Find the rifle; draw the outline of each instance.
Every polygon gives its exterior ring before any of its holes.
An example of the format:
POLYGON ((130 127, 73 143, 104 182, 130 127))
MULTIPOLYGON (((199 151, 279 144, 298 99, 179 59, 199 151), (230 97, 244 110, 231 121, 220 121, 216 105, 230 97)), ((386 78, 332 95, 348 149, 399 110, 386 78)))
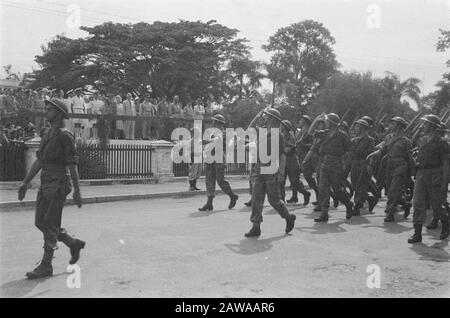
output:
POLYGON ((414 125, 414 128, 416 124, 423 115, 425 111, 426 110, 421 110, 407 126, 404 131, 405 134, 408 134, 412 129, 414 125))
POLYGON ((339 127, 340 126, 344 120, 344 119, 349 112, 350 110, 350 109, 349 107, 341 118, 339 123, 339 127))

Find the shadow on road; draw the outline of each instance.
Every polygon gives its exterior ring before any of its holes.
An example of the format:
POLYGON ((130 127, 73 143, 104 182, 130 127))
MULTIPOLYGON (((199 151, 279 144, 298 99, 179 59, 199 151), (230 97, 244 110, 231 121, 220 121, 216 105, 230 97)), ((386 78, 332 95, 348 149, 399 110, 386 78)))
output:
POLYGON ((370 224, 371 222, 365 218, 365 217, 361 215, 362 216, 354 216, 349 220, 346 223, 350 225, 355 225, 370 224))
POLYGON ((313 234, 319 234, 338 233, 342 233, 347 231, 339 225, 341 225, 348 222, 346 222, 342 220, 334 223, 329 222, 325 223, 315 223, 313 227, 297 227, 295 228, 299 231, 311 230, 313 231, 307 231, 308 233, 313 234))
POLYGON ((213 215, 219 213, 230 211, 232 211, 233 210, 224 209, 223 210, 205 211, 200 211, 194 212, 189 214, 190 217, 205 217, 213 215))
MULTIPOLYGON (((53 276, 52 277, 48 277, 40 279, 30 280, 25 278, 8 282, 0 286, 0 296, 3 298, 19 298, 23 297, 31 292, 35 288, 40 284, 44 282, 49 279, 59 276, 63 275, 67 275, 67 273, 61 273, 53 276)), ((39 296, 48 292, 48 290, 40 293, 32 297, 39 296)))
POLYGON ((281 235, 283 236, 278 236, 270 238, 263 239, 249 238, 240 240, 238 244, 225 244, 225 246, 233 252, 238 254, 245 255, 250 255, 264 252, 269 250, 273 247, 272 243, 283 239, 289 236, 287 235, 281 235))
POLYGON ((408 231, 412 231, 412 227, 410 226, 407 227, 400 224, 400 222, 392 222, 387 223, 384 223, 384 225, 367 225, 362 227, 366 228, 375 227, 384 229, 386 233, 395 234, 397 234, 408 231))
POLYGON ((419 243, 411 245, 411 249, 416 253, 421 256, 419 260, 431 260, 437 262, 450 262, 450 254, 444 250, 448 245, 448 240, 445 240, 434 243, 433 245, 429 246, 423 243, 419 243))

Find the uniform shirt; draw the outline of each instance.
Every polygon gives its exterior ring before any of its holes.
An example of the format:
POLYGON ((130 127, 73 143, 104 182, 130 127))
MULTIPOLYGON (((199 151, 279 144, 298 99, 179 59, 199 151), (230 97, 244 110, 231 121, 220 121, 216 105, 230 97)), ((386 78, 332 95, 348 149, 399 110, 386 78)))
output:
POLYGON ((433 136, 430 141, 428 138, 424 137, 420 139, 418 144, 417 163, 421 166, 419 167, 429 169, 441 167, 443 160, 448 160, 450 155, 450 149, 448 143, 442 138, 438 136, 433 136))
POLYGON ((78 157, 76 156, 75 143, 74 137, 71 132, 63 128, 54 130, 50 128, 43 131, 42 137, 39 149, 36 154, 38 159, 39 159, 43 168, 47 165, 52 165, 65 166, 79 163, 78 162, 78 157))
POLYGON ((321 138, 318 144, 318 152, 320 156, 327 156, 342 157, 343 155, 351 150, 351 143, 350 139, 346 133, 339 129, 331 136, 329 131, 323 131, 318 133, 318 137, 321 138))
MULTIPOLYGON (((257 161, 253 166, 251 172, 251 176, 256 176, 261 175, 261 167, 267 167, 271 166, 271 162, 266 163, 262 163, 260 160, 259 151, 259 143, 257 146, 257 161)), ((285 142, 283 137, 281 133, 279 133, 279 146, 277 150, 275 150, 279 152, 279 158, 280 162, 279 163, 280 167, 279 172, 280 170, 284 171, 285 170, 281 167, 282 165, 281 158, 284 153, 285 146, 285 142)), ((267 135, 267 155, 270 156, 271 154, 272 147, 271 146, 271 134, 270 130, 268 130, 267 135)), ((258 134, 258 143, 259 141, 259 130, 257 130, 258 134)), ((276 173, 272 175, 274 176, 278 173, 276 173)))
POLYGON ((362 137, 357 137, 352 139, 352 159, 355 160, 365 160, 369 154, 373 152, 374 148, 374 140, 371 136, 367 135, 366 135, 362 137))
POLYGON ((290 132, 283 136, 284 140, 285 152, 287 156, 295 155, 295 151, 296 139, 294 135, 290 132))
POLYGON ((381 157, 387 155, 388 161, 401 162, 409 162, 412 157, 412 144, 406 136, 402 135, 397 136, 389 135, 386 139, 381 149, 381 157))

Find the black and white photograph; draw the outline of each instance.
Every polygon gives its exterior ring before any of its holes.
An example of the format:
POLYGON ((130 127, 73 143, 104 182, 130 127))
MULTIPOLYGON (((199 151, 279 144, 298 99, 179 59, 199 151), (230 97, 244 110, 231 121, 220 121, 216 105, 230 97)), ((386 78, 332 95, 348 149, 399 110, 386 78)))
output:
POLYGON ((0 298, 138 298, 171 300, 158 303, 163 313, 193 313, 204 316, 216 313, 281 313, 293 308, 281 300, 308 298, 450 298, 449 198, 450 166, 450 0, 0 0, 0 298))

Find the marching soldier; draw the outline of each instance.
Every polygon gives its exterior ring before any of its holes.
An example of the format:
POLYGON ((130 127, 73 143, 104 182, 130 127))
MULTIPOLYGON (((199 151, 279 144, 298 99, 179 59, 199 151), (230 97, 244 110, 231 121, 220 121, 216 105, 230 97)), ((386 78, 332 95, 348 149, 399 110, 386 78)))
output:
POLYGON ((315 170, 316 160, 312 158, 304 163, 304 160, 313 143, 314 137, 308 133, 308 131, 312 122, 311 118, 307 115, 303 115, 300 120, 299 123, 300 132, 297 139, 296 148, 296 152, 301 169, 301 171, 306 181, 309 186, 315 193, 316 201, 318 197, 318 188, 316 180, 313 176, 315 170))
POLYGON ((295 127, 287 120, 282 120, 281 133, 284 139, 285 146, 286 162, 286 169, 283 180, 281 189, 282 193, 282 199, 284 199, 286 177, 288 177, 291 185, 292 193, 292 197, 286 203, 294 203, 298 202, 298 198, 297 193, 299 192, 303 195, 304 199, 303 205, 307 205, 309 202, 311 196, 310 192, 305 189, 304 185, 300 179, 300 168, 297 155, 296 154, 296 143, 295 138, 293 134, 295 131, 295 127))
POLYGON ((53 275, 52 261, 54 252, 57 248, 57 241, 61 241, 70 248, 71 258, 69 264, 75 264, 80 256, 80 250, 85 247, 85 242, 70 236, 65 229, 61 228, 62 212, 66 198, 72 189, 71 180, 72 180, 74 190, 73 199, 80 208, 82 203, 78 181, 77 162, 74 137, 71 132, 65 129, 64 119, 68 119, 68 106, 61 100, 57 99, 45 100, 46 108, 46 117, 52 127, 45 131, 42 138, 36 160, 19 188, 18 198, 21 202, 25 196, 28 184, 39 171, 41 171, 41 184, 37 197, 35 217, 35 226, 43 233, 44 241, 44 254, 41 262, 37 268, 25 275, 30 279, 42 278, 53 275))
MULTIPOLYGON (((225 164, 224 159, 221 163, 217 162, 209 163, 205 163, 205 180, 207 192, 207 203, 203 207, 199 208, 199 211, 213 211, 213 200, 215 196, 215 189, 216 181, 219 186, 230 198, 230 202, 228 208, 231 209, 235 206, 238 199, 238 195, 234 194, 229 183, 225 179, 224 175, 225 169, 225 164)), ((224 151, 224 156, 226 147, 225 142, 226 139, 225 134, 225 119, 222 115, 218 114, 212 117, 213 125, 216 128, 220 129, 223 133, 222 139, 223 143, 224 151)))
POLYGON ((387 195, 388 197, 386 208, 387 215, 384 222, 393 222, 397 204, 401 204, 404 210, 404 219, 409 215, 411 204, 405 201, 401 194, 406 185, 409 169, 413 161, 412 156, 412 147, 411 143, 404 133, 404 130, 408 124, 402 117, 395 117, 390 120, 389 128, 392 134, 387 137, 381 148, 368 156, 368 159, 375 155, 386 159, 385 177, 386 187, 388 191, 387 195))
POLYGON ((441 221, 442 225, 442 229, 440 237, 443 240, 449 236, 449 217, 443 207, 444 201, 446 194, 448 181, 450 149, 448 143, 439 136, 438 129, 442 126, 439 117, 430 114, 421 118, 424 122, 422 128, 425 135, 418 141, 417 164, 416 182, 415 182, 413 198, 413 215, 414 233, 412 237, 408 239, 408 243, 417 243, 422 241, 422 228, 426 218, 426 202, 428 198, 435 217, 441 221))
POLYGON ((343 178, 344 173, 343 168, 343 156, 351 150, 351 142, 348 135, 339 129, 340 119, 338 115, 331 113, 326 116, 326 121, 327 129, 316 133, 321 139, 315 150, 321 157, 319 170, 320 174, 319 181, 319 194, 321 209, 321 216, 313 221, 318 222, 327 222, 329 218, 328 212, 330 197, 330 185, 334 194, 338 200, 345 204, 346 208, 346 218, 350 219, 352 215, 353 205, 348 195, 344 190, 343 185, 343 178))
MULTIPOLYGON (((280 197, 279 181, 282 180, 285 167, 284 145, 281 133, 279 136, 279 143, 277 151, 279 151, 279 157, 278 172, 270 174, 266 174, 260 169, 274 163, 269 163, 265 164, 261 163, 259 156, 257 162, 253 167, 251 174, 252 184, 252 211, 250 219, 253 225, 250 231, 244 235, 247 237, 257 237, 261 235, 260 224, 263 222, 262 211, 266 194, 271 205, 286 222, 285 233, 291 232, 294 227, 296 215, 290 214, 285 204, 280 197)), ((267 149, 272 149, 271 144, 271 128, 279 128, 281 120, 279 110, 270 108, 263 111, 262 116, 263 122, 261 126, 267 128, 267 149)), ((262 137, 258 131, 258 142, 262 137)))
POLYGON ((351 169, 350 173, 351 181, 355 190, 353 215, 356 216, 360 215, 360 208, 362 208, 365 201, 367 200, 369 204, 369 210, 371 213, 377 202, 377 199, 368 195, 367 191, 369 183, 368 164, 366 159, 369 154, 372 153, 374 146, 374 140, 368 133, 370 126, 365 120, 360 119, 355 122, 354 128, 357 137, 353 138, 352 141, 353 148, 351 154, 351 169))

